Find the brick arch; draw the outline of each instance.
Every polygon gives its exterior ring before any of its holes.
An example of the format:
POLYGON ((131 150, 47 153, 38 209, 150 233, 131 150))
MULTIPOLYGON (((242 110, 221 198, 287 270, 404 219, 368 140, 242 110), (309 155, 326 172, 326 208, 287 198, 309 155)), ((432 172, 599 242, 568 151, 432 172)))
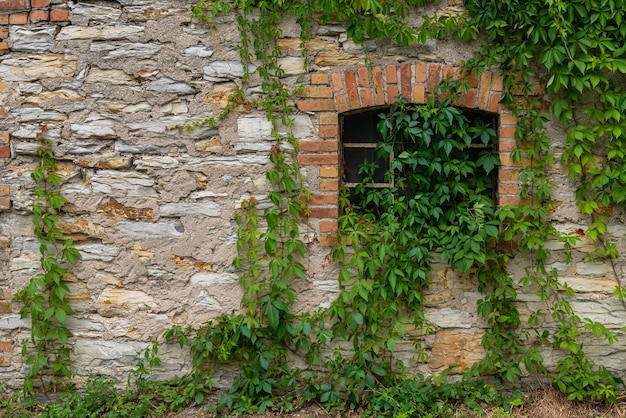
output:
MULTIPOLYGON (((337 218, 339 214, 338 197, 341 178, 339 170, 340 148, 339 115, 345 112, 376 106, 390 105, 399 94, 412 103, 425 103, 426 92, 432 92, 440 81, 447 78, 458 79, 462 74, 462 68, 436 63, 402 63, 352 69, 327 73, 315 73, 311 75, 311 83, 301 89, 297 106, 298 110, 310 114, 317 129, 315 138, 300 141, 299 161, 302 166, 318 171, 318 183, 311 188, 310 217, 319 221, 320 244, 332 245, 333 233, 337 227, 337 218)), ((503 90, 503 78, 499 72, 486 71, 476 76, 468 76, 470 87, 454 104, 460 107, 498 113, 498 148, 502 165, 499 169, 497 194, 500 206, 519 203, 519 169, 528 162, 514 163, 510 154, 515 146, 516 119, 510 110, 500 103, 503 90)))

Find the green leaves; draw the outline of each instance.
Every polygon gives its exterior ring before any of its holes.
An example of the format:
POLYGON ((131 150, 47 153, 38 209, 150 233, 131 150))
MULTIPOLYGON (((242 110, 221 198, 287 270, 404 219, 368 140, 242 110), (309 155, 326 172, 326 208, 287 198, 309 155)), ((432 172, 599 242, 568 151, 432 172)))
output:
POLYGON ((36 137, 43 143, 37 153, 41 160, 39 166, 30 174, 35 183, 35 195, 38 200, 33 207, 33 216, 34 232, 40 242, 40 264, 43 272, 32 277, 28 285, 17 293, 16 297, 23 303, 20 313, 23 318, 30 316, 32 327, 30 342, 33 347, 33 354, 24 344, 23 355, 27 356, 27 363, 33 365, 25 377, 24 390, 30 394, 33 389, 32 380, 51 366, 54 376, 70 378, 71 374, 69 367, 72 363, 69 349, 66 345, 71 334, 67 326, 67 315, 74 313, 66 297, 70 290, 63 281, 66 271, 64 265, 73 265, 80 254, 74 247, 72 239, 65 239, 57 224, 59 220, 58 215, 66 201, 60 191, 63 181, 62 177, 56 174, 57 166, 50 142, 45 139, 45 129, 36 137))

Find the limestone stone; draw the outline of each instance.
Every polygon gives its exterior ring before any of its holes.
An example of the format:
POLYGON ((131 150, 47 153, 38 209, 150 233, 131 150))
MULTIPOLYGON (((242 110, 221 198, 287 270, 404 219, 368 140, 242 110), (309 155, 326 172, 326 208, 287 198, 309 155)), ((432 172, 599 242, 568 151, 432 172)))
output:
MULTIPOLYGON (((116 141, 114 145, 114 150, 119 153, 127 153, 148 155, 151 154, 168 154, 170 147, 168 146, 160 146, 152 144, 130 144, 120 141, 116 141)), ((141 161, 137 161, 136 164, 141 165, 141 161)), ((143 168, 147 167, 144 164, 142 167, 143 168)))
POLYGON ((69 78, 75 75, 77 60, 76 55, 50 54, 34 54, 27 57, 21 57, 13 58, 9 56, 3 59, 0 58, 0 79, 6 82, 33 81, 42 79, 59 78, 69 78))
POLYGON ((440 328, 471 328, 472 326, 476 326, 476 320, 475 315, 468 312, 450 308, 434 309, 424 309, 424 314, 427 320, 427 321, 440 328))
POLYGON ((71 25, 63 27, 57 35, 56 38, 57 41, 75 40, 117 40, 121 39, 133 40, 143 35, 144 31, 144 26, 121 25, 119 24, 112 26, 85 26, 71 25))
POLYGON ((139 343, 117 342, 105 340, 98 338, 93 340, 87 339, 80 340, 75 343, 73 352, 74 356, 74 363, 76 367, 81 368, 88 372, 94 367, 126 367, 134 362, 136 358, 148 345, 147 343, 139 343))
POLYGON ((56 30, 55 26, 47 27, 29 28, 18 25, 9 26, 10 33, 9 38, 12 42, 11 49, 13 51, 49 51, 52 45, 56 30))
POLYGON ((453 364, 459 365, 459 368, 454 369, 455 372, 460 373, 465 369, 483 358, 485 354, 481 344, 483 332, 479 330, 468 330, 444 329, 436 332, 435 339, 428 365, 432 371, 440 371, 453 364))
POLYGON ((170 78, 166 77, 162 77, 150 83, 147 88, 148 91, 156 93, 167 93, 181 95, 193 94, 196 90, 192 87, 184 82, 176 81, 170 78))
POLYGON ((116 256, 120 253, 120 248, 118 247, 108 245, 91 243, 76 243, 75 245, 76 249, 80 251, 80 259, 84 261, 93 260, 98 261, 109 262, 114 260, 116 256))
POLYGON ((240 140, 252 141, 262 139, 272 139, 272 123, 264 117, 241 117, 237 119, 237 132, 240 140))
POLYGON ((117 223, 115 228, 118 235, 126 238, 135 239, 158 239, 165 240, 177 238, 183 235, 184 228, 180 222, 171 222, 167 223, 163 222, 158 223, 142 222, 127 222, 123 221, 117 223))
POLYGON ((90 46, 90 52, 101 53, 101 59, 105 61, 111 60, 122 59, 133 56, 133 58, 146 60, 152 58, 162 51, 164 45, 156 43, 118 42, 92 42, 90 46))
POLYGON ((298 56, 300 57, 284 57, 278 59, 278 64, 280 68, 284 71, 285 76, 289 76, 303 74, 306 72, 305 65, 306 62, 304 57, 298 56))
POLYGON ((284 138, 289 133, 293 134, 296 138, 301 139, 309 138, 314 136, 313 125, 311 119, 308 115, 294 115, 292 125, 288 126, 283 125, 281 121, 277 121, 275 127, 276 131, 284 138))
POLYGON ((134 161, 135 166, 137 169, 142 171, 150 168, 173 169, 178 167, 179 163, 177 159, 172 157, 164 156, 158 156, 152 157, 146 156, 134 161))
POLYGON ((120 7, 111 7, 111 3, 99 5, 101 4, 79 2, 75 2, 71 8, 72 14, 72 23, 78 25, 84 25, 88 26, 89 23, 94 22, 103 23, 116 22, 122 16, 122 11, 120 7))
POLYGON ((153 219, 154 217, 153 210, 148 207, 135 207, 122 204, 115 199, 110 199, 97 206, 97 211, 105 214, 111 217, 118 217, 130 219, 153 219))
POLYGON ((202 45, 194 45, 196 46, 191 46, 187 48, 183 51, 183 55, 188 56, 198 57, 205 58, 211 57, 214 53, 214 51, 213 50, 209 50, 206 46, 202 45))
POLYGON ((132 76, 128 74, 121 70, 111 69, 101 69, 97 67, 93 67, 89 72, 89 73, 85 80, 86 83, 103 83, 115 85, 133 85, 137 84, 137 80, 132 76))
MULTIPOLYGON (((218 82, 228 81, 240 78, 244 75, 244 65, 238 61, 216 61, 204 67, 203 66, 204 75, 204 79, 209 81, 218 82)), ((256 66, 251 63, 248 67, 248 72, 253 73, 256 71, 256 66)))
POLYGON ((0 317, 0 330, 5 330, 26 329, 30 329, 30 321, 27 319, 21 319, 19 314, 5 314, 0 317))
POLYGON ((346 32, 346 28, 344 26, 338 25, 320 25, 317 30, 317 35, 322 36, 337 36, 346 32))
POLYGON ((195 203, 170 203, 159 206, 161 217, 177 217, 199 215, 213 217, 217 217, 221 216, 221 210, 219 205, 213 202, 207 201, 203 201, 195 203))
POLYGON ((185 129, 185 125, 191 125, 196 119, 180 116, 167 116, 156 119, 152 119, 132 122, 127 125, 130 132, 142 131, 146 131, 157 134, 163 134, 169 137, 179 137, 193 139, 203 139, 215 135, 217 130, 208 126, 194 126, 190 129, 185 129))
POLYGON ((127 102, 119 101, 99 100, 97 102, 99 110, 104 112, 111 113, 127 113, 148 112, 152 110, 153 106, 148 103, 144 101, 139 103, 129 104, 127 102))
POLYGON ((314 61, 315 65, 322 67, 348 66, 355 65, 363 65, 366 60, 366 56, 363 54, 349 54, 338 52, 321 52, 315 56, 314 61))
POLYGON ((41 108, 36 108, 31 107, 27 108, 14 109, 10 112, 17 117, 23 122, 33 122, 56 121, 63 121, 67 119, 67 115, 63 113, 54 111, 47 111, 41 108))
POLYGON ((94 193, 101 193, 110 196, 156 196, 156 192, 153 187, 155 182, 151 177, 137 173, 129 172, 122 172, 110 170, 100 170, 95 173, 91 179, 91 183, 94 193))
POLYGON ((129 168, 132 163, 132 157, 121 157, 117 155, 108 155, 105 153, 101 153, 98 157, 86 158, 80 158, 76 161, 77 165, 83 167, 87 167, 105 169, 120 169, 129 168))
POLYGON ((204 286, 208 287, 216 285, 239 283, 239 276, 235 274, 229 273, 200 272, 193 275, 190 279, 190 284, 197 286, 204 286))
MULTIPOLYGON (((73 90, 67 89, 60 89, 58 90, 41 92, 41 90, 37 92, 33 92, 34 95, 30 96, 25 96, 19 100, 24 103, 38 105, 47 104, 50 102, 76 102, 82 100, 83 98, 79 93, 73 90)), ((38 83, 37 86, 41 87, 38 83)))
POLYGON ((98 154, 107 146, 100 142, 76 142, 69 144, 63 145, 67 152, 71 154, 81 155, 82 154, 98 154))
POLYGON ((130 311, 139 311, 152 309, 156 307, 156 304, 153 298, 144 292, 117 288, 107 288, 99 296, 96 303, 107 305, 130 311))

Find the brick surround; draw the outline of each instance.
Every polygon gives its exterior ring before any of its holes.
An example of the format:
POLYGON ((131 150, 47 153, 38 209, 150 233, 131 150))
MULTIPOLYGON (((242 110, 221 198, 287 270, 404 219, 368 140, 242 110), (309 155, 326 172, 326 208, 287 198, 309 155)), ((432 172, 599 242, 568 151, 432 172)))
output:
MULTIPOLYGON (((302 141, 299 158, 302 166, 319 168, 319 189, 314 191, 310 205, 311 217, 319 220, 321 245, 332 245, 339 212, 338 199, 340 180, 339 162, 340 158, 339 115, 344 112, 375 106, 390 105, 399 94, 411 103, 425 103, 427 92, 432 92, 440 81, 449 77, 461 78, 461 68, 434 63, 404 63, 344 70, 325 74, 312 74, 311 85, 302 90, 297 106, 300 111, 315 115, 318 129, 318 139, 302 141)), ((477 76, 467 76, 470 87, 455 104, 461 107, 499 114, 498 126, 499 148, 501 164, 499 168, 497 197, 499 205, 510 205, 519 203, 519 171, 528 161, 514 162, 510 156, 515 144, 516 119, 508 108, 500 103, 503 88, 502 77, 498 72, 484 72, 477 76)))
POLYGON ((9 31, 9 27, 13 25, 25 25, 51 22, 56 24, 63 25, 69 23, 69 11, 67 3, 62 3, 51 6, 49 0, 0 0, 0 55, 10 52, 9 31))

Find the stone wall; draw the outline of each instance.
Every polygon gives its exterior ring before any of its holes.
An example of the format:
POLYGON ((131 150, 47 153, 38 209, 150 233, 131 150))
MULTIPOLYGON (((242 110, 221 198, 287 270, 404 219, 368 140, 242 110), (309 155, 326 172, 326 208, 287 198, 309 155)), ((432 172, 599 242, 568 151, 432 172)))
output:
MULTIPOLYGON (((182 0, 102 0, 86 1, 10 0, 0 3, 0 297, 0 372, 3 384, 18 389, 24 372, 19 343, 29 335, 29 321, 20 319, 13 296, 39 269, 38 245, 32 230, 33 185, 29 175, 35 166, 36 136, 44 124, 55 147, 67 199, 61 226, 67 236, 74 238, 82 256, 66 280, 72 291, 70 299, 76 312, 68 322, 74 334, 71 342, 78 379, 92 372, 122 377, 133 365, 134 356, 173 324, 196 325, 227 311, 239 309, 240 287, 232 262, 235 255, 236 227, 232 216, 243 200, 253 196, 265 205, 268 186, 265 179, 273 126, 253 103, 260 93, 258 76, 242 84, 243 69, 238 57, 236 23, 232 17, 219 17, 213 30, 191 19, 191 2, 182 0), (178 128, 220 113, 227 103, 228 95, 241 87, 250 101, 238 107, 216 127, 196 126, 188 130, 178 128)), ((308 55, 302 58, 296 20, 285 19, 279 44, 285 53, 281 59, 287 86, 304 86, 295 102, 293 133, 301 140, 300 162, 313 196, 304 236, 309 244, 307 279, 299 283, 298 310, 327 306, 337 294, 336 271, 327 259, 339 212, 337 201, 340 178, 339 113, 391 102, 398 93, 417 103, 446 75, 458 75, 458 66, 478 46, 437 41, 404 49, 383 41, 368 44, 372 65, 367 66, 364 48, 347 39, 343 26, 314 24, 315 38, 308 43, 308 55), (306 58, 309 70, 302 70, 306 58)), ((432 354, 428 363, 416 366, 421 372, 437 372, 452 362, 467 365, 479 358, 483 323, 475 312, 479 295, 471 275, 459 275, 440 264, 433 271, 433 284, 427 295, 426 315, 438 331, 424 342, 432 354)), ((624 309, 611 293, 617 281, 610 264, 582 262, 592 243, 583 241, 575 248, 574 263, 566 265, 556 242, 553 265, 578 292, 572 304, 582 316, 599 319, 616 331, 626 325, 624 309)), ((506 204, 518 201, 518 167, 510 158, 516 121, 498 102, 502 88, 500 75, 489 72, 472 79, 472 87, 457 105, 498 113, 502 166, 499 173, 499 203, 506 204)), ((586 220, 576 212, 571 182, 557 165, 553 171, 558 209, 552 216, 558 229, 584 233, 586 220)), ((621 373, 626 357, 622 343, 609 347, 589 338, 585 346, 608 367, 621 373)), ((166 345, 163 351, 163 375, 180 374, 188 364, 188 354, 166 345)), ((520 310, 525 314, 542 304, 531 290, 520 293, 520 310)), ((614 213, 610 234, 623 251, 625 228, 614 213)), ((549 127, 557 154, 563 145, 563 132, 555 123, 549 127)), ((519 277, 529 261, 518 255, 511 264, 511 272, 519 277)), ((459 11, 458 1, 441 2, 439 7, 450 13, 459 11)), ((559 354, 546 351, 547 363, 553 363, 559 354)), ((410 358, 409 343, 399 351, 410 358)), ((414 16, 433 13, 435 9, 423 9, 414 16)))

